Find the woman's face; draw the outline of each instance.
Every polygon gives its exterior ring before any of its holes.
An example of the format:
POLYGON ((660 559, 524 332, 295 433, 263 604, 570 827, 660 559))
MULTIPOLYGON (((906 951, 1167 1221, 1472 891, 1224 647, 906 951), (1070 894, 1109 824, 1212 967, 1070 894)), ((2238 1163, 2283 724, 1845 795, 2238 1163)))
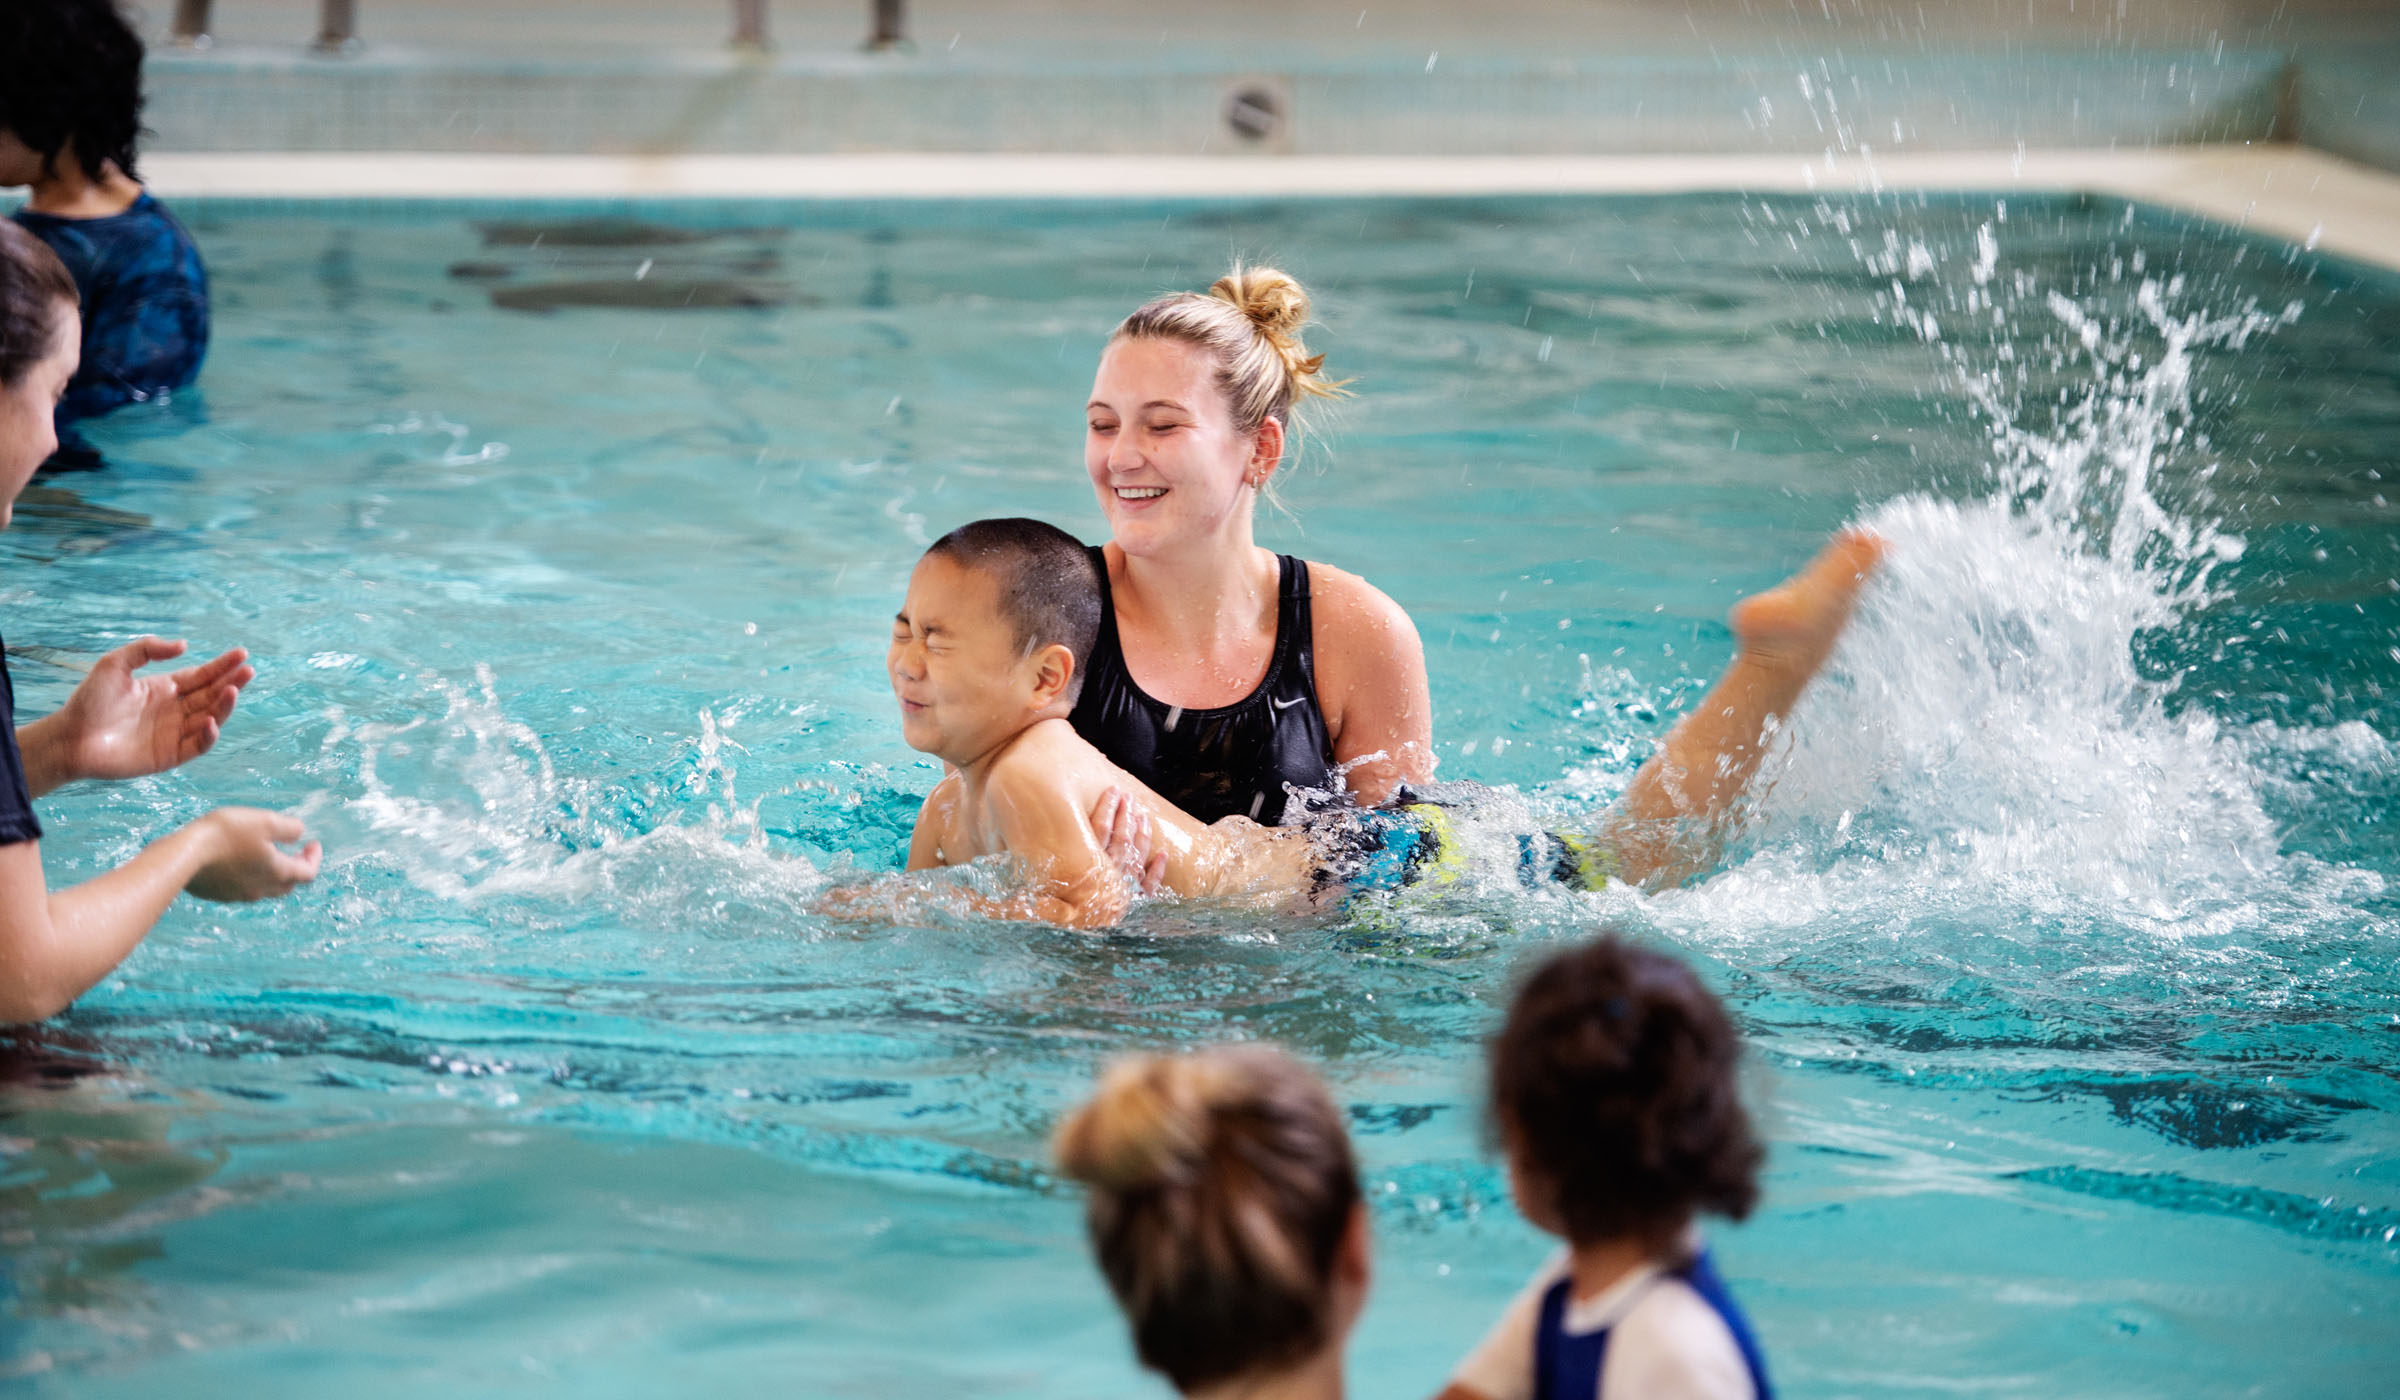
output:
POLYGON ((1257 487, 1272 470, 1282 443, 1275 425, 1247 434, 1237 431, 1216 378, 1214 361, 1206 351, 1178 340, 1120 338, 1103 353, 1087 410, 1086 467, 1116 542, 1130 555, 1145 556, 1217 537, 1238 524, 1245 527, 1257 487))
POLYGON ((49 353, 14 382, 0 385, 0 494, 0 527, 9 523, 15 499, 56 447, 54 411, 79 361, 79 322, 73 308, 61 302, 54 318, 49 353))

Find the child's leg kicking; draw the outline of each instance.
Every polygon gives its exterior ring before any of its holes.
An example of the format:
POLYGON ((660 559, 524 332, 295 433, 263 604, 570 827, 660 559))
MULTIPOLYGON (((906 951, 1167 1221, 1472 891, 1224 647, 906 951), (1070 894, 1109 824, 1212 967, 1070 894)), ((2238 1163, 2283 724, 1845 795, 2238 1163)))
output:
POLYGON ((1738 603, 1729 618, 1739 644, 1739 654, 1701 704, 1679 721, 1658 753, 1645 764, 1604 822, 1600 840, 1613 852, 1619 875, 1640 884, 1674 884, 1707 867, 1715 859, 1739 802, 1768 747, 1770 721, 1788 716, 1803 690, 1824 664, 1845 627, 1864 582, 1878 564, 1884 544, 1871 533, 1854 529, 1841 533, 1805 568, 1782 585, 1738 603))

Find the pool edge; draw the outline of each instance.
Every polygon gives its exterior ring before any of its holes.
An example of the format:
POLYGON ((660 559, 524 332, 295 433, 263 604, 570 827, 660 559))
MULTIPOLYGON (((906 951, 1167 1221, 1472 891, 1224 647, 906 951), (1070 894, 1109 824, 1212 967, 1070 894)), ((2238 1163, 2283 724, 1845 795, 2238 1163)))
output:
POLYGON ((990 155, 976 154, 573 156, 430 153, 154 153, 145 162, 152 188, 167 198, 531 198, 889 199, 926 198, 1096 199, 1453 196, 1723 192, 1904 191, 2077 192, 2114 195, 2173 208, 2400 271, 2400 177, 2300 146, 2241 145, 2104 150, 1992 151, 1825 157, 1689 155, 1504 157, 990 155))

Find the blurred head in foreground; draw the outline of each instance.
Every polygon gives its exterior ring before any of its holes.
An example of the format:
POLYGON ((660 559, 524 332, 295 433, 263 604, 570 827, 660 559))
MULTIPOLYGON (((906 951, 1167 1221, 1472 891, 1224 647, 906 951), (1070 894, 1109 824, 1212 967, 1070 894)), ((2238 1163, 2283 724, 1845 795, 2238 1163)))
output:
POLYGON ((1368 1233, 1354 1159, 1342 1115, 1317 1077, 1294 1059, 1270 1048, 1242 1047, 1125 1060, 1108 1071, 1094 1097, 1060 1126, 1054 1148, 1060 1171, 1089 1186, 1088 1226, 1098 1261, 1130 1323, 1138 1357, 1189 1396, 1232 1382, 1321 1375, 1338 1390, 1343 1342, 1363 1308, 1370 1280, 1368 1233))

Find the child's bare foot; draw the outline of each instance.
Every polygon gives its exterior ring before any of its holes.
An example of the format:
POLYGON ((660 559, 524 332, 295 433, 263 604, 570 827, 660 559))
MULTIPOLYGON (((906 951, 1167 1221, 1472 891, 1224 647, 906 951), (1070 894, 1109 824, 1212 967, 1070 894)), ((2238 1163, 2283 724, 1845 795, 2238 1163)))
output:
POLYGON ((1885 547, 1883 539, 1863 529, 1845 529, 1802 570, 1778 587, 1741 601, 1732 611, 1729 619, 1740 647, 1741 659, 1806 677, 1822 666, 1847 623, 1864 582, 1877 567, 1885 547))

